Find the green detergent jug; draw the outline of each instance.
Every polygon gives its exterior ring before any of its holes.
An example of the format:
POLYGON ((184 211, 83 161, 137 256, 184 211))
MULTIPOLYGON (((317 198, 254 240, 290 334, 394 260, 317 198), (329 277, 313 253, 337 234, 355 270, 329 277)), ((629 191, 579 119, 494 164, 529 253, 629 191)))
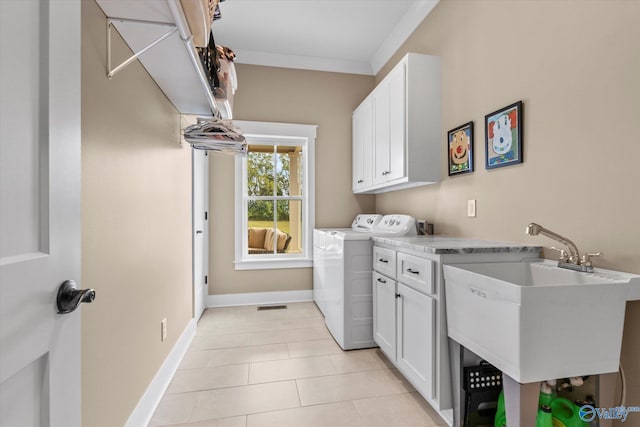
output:
POLYGON ((554 427, 553 424, 552 410, 550 406, 546 405, 542 405, 539 407, 538 414, 536 420, 536 427, 554 427))
POLYGON ((502 390, 499 395, 496 414, 494 420, 494 427, 506 427, 506 415, 504 397, 504 393, 502 390))
MULTIPOLYGON (((540 398, 540 405, 536 422, 536 427, 588 427, 587 423, 581 420, 579 413, 579 407, 572 402, 570 400, 552 395, 541 393, 540 398)), ((506 415, 504 399, 504 392, 501 392, 499 396, 496 415, 494 422, 494 427, 506 427, 506 415)))
POLYGON ((554 421, 554 427, 587 427, 589 424, 582 420, 579 415, 579 411, 580 407, 568 399, 557 397, 550 404, 554 421))
POLYGON ((542 390, 541 391, 539 395, 539 400, 538 404, 540 405, 544 405, 551 406, 552 401, 557 398, 557 395, 555 391, 551 391, 548 393, 542 390))

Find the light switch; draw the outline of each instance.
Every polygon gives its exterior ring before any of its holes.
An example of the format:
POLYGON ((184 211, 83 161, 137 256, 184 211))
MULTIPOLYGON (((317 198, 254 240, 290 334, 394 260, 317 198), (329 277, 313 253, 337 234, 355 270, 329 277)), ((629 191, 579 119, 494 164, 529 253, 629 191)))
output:
POLYGON ((476 217, 476 200, 468 200, 467 209, 467 216, 470 217, 476 217))
POLYGON ((161 341, 164 341, 167 337, 167 318, 163 318, 161 322, 161 341))

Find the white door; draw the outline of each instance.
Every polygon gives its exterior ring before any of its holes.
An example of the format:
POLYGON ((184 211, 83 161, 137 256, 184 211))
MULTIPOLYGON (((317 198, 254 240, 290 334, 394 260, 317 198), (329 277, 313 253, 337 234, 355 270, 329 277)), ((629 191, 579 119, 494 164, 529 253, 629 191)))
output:
POLYGON ((406 66, 404 62, 400 62, 389 74, 389 103, 390 107, 389 116, 389 127, 388 168, 387 181, 405 177, 405 145, 406 137, 405 133, 407 128, 406 121, 406 87, 405 83, 406 77, 406 66))
POLYGON ((388 77, 373 91, 373 104, 374 110, 373 114, 374 120, 374 161, 373 184, 383 183, 387 181, 387 176, 390 172, 389 168, 390 108, 389 100, 390 94, 390 87, 388 77))
POLYGON ((352 186, 352 190, 356 192, 371 186, 372 182, 373 156, 373 113, 372 96, 365 99, 353 113, 352 118, 352 142, 353 146, 352 159, 352 177, 353 181, 352 186))
POLYGON ((80 310, 65 315, 57 313, 56 296, 59 285, 69 279, 80 281, 80 1, 0 0, 0 326, 0 425, 10 427, 50 426, 55 427, 80 427, 80 310))
POLYGON ((422 395, 429 399, 435 399, 434 368, 435 337, 434 332, 435 318, 434 299, 402 284, 398 284, 398 302, 397 323, 398 327, 397 336, 397 361, 399 370, 404 374, 422 395))
POLYGON ((206 151, 193 149, 192 152, 192 168, 193 180, 192 184, 193 192, 193 207, 192 211, 193 219, 193 280, 194 306, 193 317, 198 320, 204 311, 208 294, 208 156, 206 151))
POLYGON ((376 272, 373 272, 372 281, 373 279, 373 330, 374 340, 391 361, 396 361, 396 282, 376 272))

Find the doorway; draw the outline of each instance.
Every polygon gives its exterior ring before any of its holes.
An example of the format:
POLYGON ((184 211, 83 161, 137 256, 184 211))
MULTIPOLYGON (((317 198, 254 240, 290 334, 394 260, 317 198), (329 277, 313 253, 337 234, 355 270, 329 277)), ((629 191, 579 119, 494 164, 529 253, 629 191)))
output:
POLYGON ((208 222, 209 218, 208 197, 208 164, 209 164, 207 151, 192 149, 192 204, 193 262, 193 317, 198 320, 206 308, 208 293, 208 241, 209 233, 208 222))

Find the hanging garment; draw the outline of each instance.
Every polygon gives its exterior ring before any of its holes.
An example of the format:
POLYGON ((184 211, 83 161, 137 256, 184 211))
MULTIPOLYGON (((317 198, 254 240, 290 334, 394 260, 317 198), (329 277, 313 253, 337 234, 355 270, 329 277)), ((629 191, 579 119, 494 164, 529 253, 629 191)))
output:
POLYGON ((224 58, 228 61, 232 62, 235 60, 236 56, 235 52, 231 49, 228 47, 220 45, 216 45, 216 49, 220 58, 224 58))
POLYGON ((248 145, 243 135, 241 129, 237 127, 229 120, 215 118, 201 121, 184 129, 184 138, 193 148, 207 150, 237 154, 246 155, 248 151, 248 145))

